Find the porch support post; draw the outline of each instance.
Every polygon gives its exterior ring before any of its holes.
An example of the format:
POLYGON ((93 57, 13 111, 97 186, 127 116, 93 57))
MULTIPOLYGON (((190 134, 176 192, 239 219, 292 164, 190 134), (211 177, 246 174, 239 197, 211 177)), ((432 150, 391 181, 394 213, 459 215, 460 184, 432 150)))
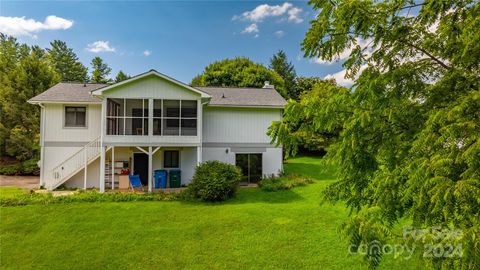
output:
POLYGON ((197 146, 197 166, 201 164, 202 162, 202 146, 197 146))
POLYGON ((153 181, 152 179, 153 171, 153 167, 152 169, 153 164, 152 160, 153 156, 152 148, 150 145, 148 148, 148 191, 151 192, 152 192, 153 181))
POLYGON ((105 192, 105 146, 103 146, 103 142, 100 148, 100 176, 99 189, 101 193, 105 192))
POLYGON ((88 165, 87 158, 87 148, 88 150, 87 146, 84 146, 84 185, 83 189, 86 190, 87 186, 87 169, 88 165))
POLYGON ((112 190, 114 190, 114 185, 115 169, 115 150, 114 146, 112 146, 111 151, 111 158, 112 162, 111 167, 111 180, 112 190))

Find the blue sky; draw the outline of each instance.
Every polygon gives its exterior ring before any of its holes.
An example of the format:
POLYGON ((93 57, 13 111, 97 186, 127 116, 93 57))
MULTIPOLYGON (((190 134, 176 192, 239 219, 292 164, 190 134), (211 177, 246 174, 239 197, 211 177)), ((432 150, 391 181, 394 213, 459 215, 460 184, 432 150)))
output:
POLYGON ((77 54, 82 62, 89 67, 90 60, 97 55, 103 58, 113 69, 112 78, 120 69, 132 76, 153 69, 187 83, 210 63, 217 60, 239 56, 245 56, 256 62, 268 65, 270 57, 280 49, 284 50, 296 69, 298 75, 324 77, 330 74, 342 83, 342 71, 341 62, 327 63, 304 58, 300 45, 309 26, 308 22, 314 18, 314 12, 306 2, 220 1, 151 1, 139 2, 117 1, 0 1, 0 31, 17 37, 20 42, 48 47, 51 40, 58 39, 65 41, 77 54))

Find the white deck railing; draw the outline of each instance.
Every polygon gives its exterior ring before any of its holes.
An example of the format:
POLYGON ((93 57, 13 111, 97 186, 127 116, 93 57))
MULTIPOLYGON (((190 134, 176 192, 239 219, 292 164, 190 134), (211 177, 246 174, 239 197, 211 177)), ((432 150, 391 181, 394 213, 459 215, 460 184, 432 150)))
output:
POLYGON ((101 145, 100 136, 83 147, 78 151, 73 154, 67 159, 52 169, 52 177, 54 180, 52 184, 47 188, 52 190, 58 187, 75 174, 77 173, 94 160, 100 155, 101 145))

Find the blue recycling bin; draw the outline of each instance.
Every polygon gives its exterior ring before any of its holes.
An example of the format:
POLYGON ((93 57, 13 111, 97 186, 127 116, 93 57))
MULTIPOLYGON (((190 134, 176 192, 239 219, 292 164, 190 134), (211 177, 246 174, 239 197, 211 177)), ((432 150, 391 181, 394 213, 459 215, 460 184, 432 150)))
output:
POLYGON ((155 184, 155 188, 166 188, 167 186, 167 171, 165 170, 155 170, 154 173, 155 184))

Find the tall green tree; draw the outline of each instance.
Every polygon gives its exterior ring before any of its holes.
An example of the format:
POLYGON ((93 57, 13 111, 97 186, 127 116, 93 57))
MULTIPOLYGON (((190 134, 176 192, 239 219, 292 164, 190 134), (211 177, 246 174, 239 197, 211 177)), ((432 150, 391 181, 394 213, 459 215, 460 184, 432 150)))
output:
POLYGON ((269 81, 271 84, 275 85, 275 89, 285 97, 283 86, 283 79, 274 71, 262 65, 253 62, 247 58, 240 57, 238 58, 220 60, 208 65, 201 74, 197 76, 192 80, 191 85, 196 86, 208 86, 231 87, 251 87, 260 88, 264 86, 265 81, 269 81))
POLYGON ((33 157, 37 154, 34 150, 38 144, 39 135, 39 110, 38 106, 28 104, 27 100, 41 93, 52 86, 60 80, 60 77, 51 65, 45 51, 37 46, 30 47, 24 44, 19 44, 15 38, 0 34, 0 155, 14 157, 22 161, 33 157))
MULTIPOLYGON (((443 253, 438 256, 422 257, 428 267, 440 269, 480 269, 480 146, 480 54, 480 4, 476 1, 365 1, 361 0, 335 1, 312 0, 310 4, 319 12, 301 44, 306 56, 332 61, 341 54, 350 53, 344 64, 348 78, 355 79, 354 89, 348 95, 334 94, 327 96, 326 106, 306 107, 305 115, 311 118, 314 133, 331 132, 340 126, 339 139, 328 148, 328 160, 338 165, 338 181, 326 190, 325 199, 332 201, 344 200, 354 212, 351 220, 343 225, 343 230, 354 247, 374 242, 378 245, 405 241, 423 249, 425 243, 445 249, 449 245, 462 249, 462 255, 443 253), (451 227, 461 230, 463 237, 454 238, 436 237, 435 230, 426 231, 425 238, 400 237, 394 226, 403 219, 410 220, 414 228, 451 227)), ((384 249, 369 249, 365 259, 370 267, 376 267, 380 263, 384 249)), ((278 143, 290 144, 288 137, 273 136, 278 143)), ((273 135, 280 133, 278 128, 271 131, 273 135)))
POLYGON ((97 56, 98 57, 93 58, 91 62, 92 70, 91 82, 94 83, 106 83, 110 81, 108 77, 111 72, 111 68, 107 64, 103 62, 103 59, 97 56))
POLYGON ((286 97, 298 100, 300 92, 296 84, 296 72, 294 67, 292 63, 288 61, 287 57, 284 51, 280 50, 270 59, 270 63, 269 67, 282 77, 284 83, 283 86, 286 97))
POLYGON ((61 81, 74 82, 83 82, 87 81, 88 77, 87 72, 88 70, 79 60, 72 48, 68 48, 67 44, 63 41, 57 40, 50 42, 51 48, 47 49, 49 58, 57 72, 61 77, 61 81))
POLYGON ((117 73, 117 74, 115 78, 115 82, 117 83, 128 79, 130 78, 130 76, 126 74, 121 70, 117 73))
POLYGON ((295 155, 300 147, 313 151, 319 151, 328 148, 330 144, 336 142, 342 129, 342 124, 345 120, 346 115, 343 113, 339 113, 324 115, 319 115, 314 113, 320 107, 341 111, 340 105, 343 109, 348 108, 350 93, 347 88, 339 86, 333 81, 329 80, 316 80, 319 78, 303 78, 304 82, 316 82, 310 85, 305 83, 306 91, 301 95, 299 101, 291 99, 287 103, 282 121, 277 121, 273 122, 267 133, 276 141, 282 143, 287 157, 295 155), (328 128, 318 128, 314 121, 321 117, 328 117, 328 119, 323 119, 324 123, 328 121, 328 128))
POLYGON ((312 91, 317 84, 321 84, 325 81, 324 80, 318 77, 306 77, 300 76, 296 78, 296 83, 297 91, 299 96, 308 92, 312 91))

